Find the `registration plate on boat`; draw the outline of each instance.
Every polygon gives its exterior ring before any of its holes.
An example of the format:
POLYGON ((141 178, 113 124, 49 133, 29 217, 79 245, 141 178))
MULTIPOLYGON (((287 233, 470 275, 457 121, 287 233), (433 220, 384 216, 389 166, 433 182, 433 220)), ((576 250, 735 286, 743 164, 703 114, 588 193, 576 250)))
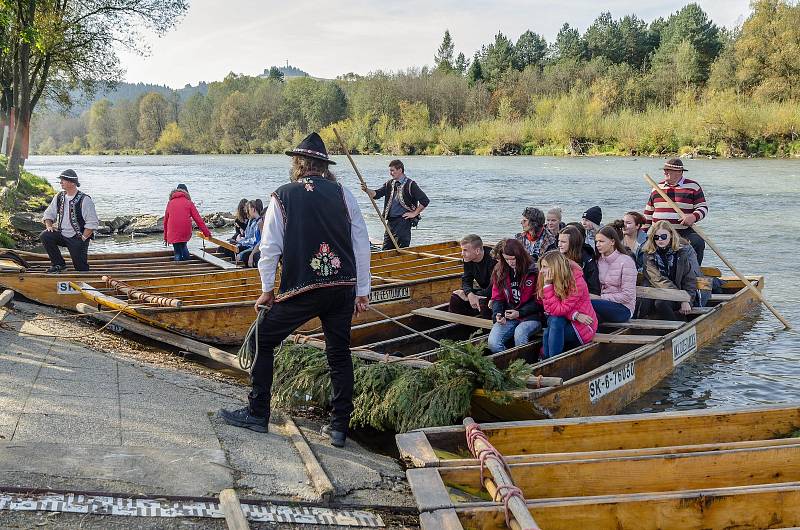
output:
POLYGON ((57 288, 57 294, 62 295, 67 295, 78 294, 78 291, 72 287, 68 281, 63 281, 61 282, 57 282, 56 286, 57 288))
POLYGON ((591 381, 589 385, 589 396, 592 403, 596 402, 602 397, 630 382, 635 379, 635 365, 633 360, 620 367, 615 368, 591 381))
POLYGON ((406 299, 410 298, 410 287, 406 286, 399 287, 394 287, 386 289, 375 290, 370 293, 369 300, 370 303, 375 304, 406 299))
POLYGON ((683 332, 672 339, 672 345, 673 365, 676 366, 682 362, 683 360, 697 351, 697 340, 696 329, 694 326, 683 332))

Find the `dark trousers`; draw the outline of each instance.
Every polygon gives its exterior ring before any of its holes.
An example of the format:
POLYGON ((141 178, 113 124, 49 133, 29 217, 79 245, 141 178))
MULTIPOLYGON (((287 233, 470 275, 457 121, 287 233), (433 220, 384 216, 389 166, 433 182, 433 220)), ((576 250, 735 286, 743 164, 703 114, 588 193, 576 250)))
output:
POLYGON ((326 344, 326 351, 332 385, 332 427, 346 434, 353 409, 352 401, 354 378, 350 347, 350 331, 355 298, 355 288, 351 286, 339 286, 314 289, 273 305, 258 326, 258 354, 251 371, 252 390, 248 395, 250 414, 269 419, 273 376, 274 350, 286 337, 311 318, 320 317, 326 344))
POLYGON ((599 323, 609 322, 614 323, 627 322, 632 317, 631 312, 625 305, 608 300, 600 299, 596 299, 591 301, 593 308, 595 311, 599 323))
POLYGON ((664 320, 669 320, 682 321, 687 319, 678 311, 680 307, 680 302, 665 300, 642 299, 639 309, 639 313, 642 318, 654 318, 664 320))
POLYGON ((186 241, 179 243, 173 243, 174 254, 175 256, 175 261, 186 261, 190 259, 190 255, 186 241))
POLYGON ((476 310, 470 305, 469 301, 464 301, 457 294, 452 294, 449 303, 448 312, 470 316, 479 316, 483 318, 491 320, 492 316, 491 308, 488 307, 488 299, 484 297, 480 299, 479 304, 480 310, 476 310))
POLYGON ((580 345, 580 341, 574 329, 572 322, 568 320, 564 317, 548 316, 547 325, 543 332, 543 353, 545 359, 560 354, 564 351, 580 345))
POLYGON ((89 271, 88 256, 88 251, 89 241, 85 241, 77 234, 70 238, 65 238, 60 231, 49 231, 45 230, 40 235, 40 239, 50 259, 52 265, 57 266, 65 267, 66 264, 59 247, 65 247, 68 249, 73 266, 76 271, 89 271))
POLYGON ((706 244, 703 238, 699 235, 691 228, 687 228, 679 231, 679 234, 684 238, 688 240, 690 244, 695 251, 697 256, 698 265, 702 264, 704 252, 706 244))
MULTIPOLYGON (((410 246, 411 238, 411 221, 401 217, 391 217, 387 219, 387 221, 389 228, 395 237, 399 246, 405 248, 410 246)), ((387 231, 384 236, 383 250, 390 250, 395 248, 390 236, 387 231)))

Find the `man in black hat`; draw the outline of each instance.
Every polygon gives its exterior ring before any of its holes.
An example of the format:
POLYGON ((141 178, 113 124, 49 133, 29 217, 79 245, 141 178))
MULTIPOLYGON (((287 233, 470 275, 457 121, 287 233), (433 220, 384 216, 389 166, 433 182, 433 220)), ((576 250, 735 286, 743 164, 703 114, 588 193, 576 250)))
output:
MULTIPOLYGON (((384 197, 383 217, 387 220, 388 226, 401 248, 410 246, 412 226, 416 226, 419 221, 421 212, 427 207, 430 201, 415 181, 405 175, 403 163, 399 160, 392 160, 389 164, 389 171, 391 178, 380 188, 376 190, 369 189, 366 184, 362 184, 362 189, 373 199, 384 197)), ((389 250, 395 247, 387 231, 384 237, 383 250, 389 250)))
POLYGON ((265 218, 258 265, 263 291, 256 303, 256 312, 262 305, 270 309, 259 314, 257 353, 251 372, 252 389, 249 395, 249 406, 235 411, 222 410, 219 415, 227 424, 267 433, 269 423, 274 350, 285 338, 306 321, 319 316, 322 324, 332 385, 332 422, 323 429, 335 447, 344 446, 353 407, 353 368, 350 350, 350 330, 353 314, 367 311, 370 286, 370 258, 367 228, 357 203, 351 192, 339 184, 328 168, 335 163, 329 159, 324 143, 317 133, 312 133, 296 148, 285 153, 293 157, 289 183, 280 187, 272 194, 265 218), (278 296, 274 295, 275 274, 279 259, 283 263, 278 296))
POLYGON ((655 190, 652 191, 644 209, 645 223, 642 228, 647 229, 654 223, 661 220, 666 220, 672 224, 683 238, 687 239, 697 254, 698 265, 702 263, 706 241, 691 228, 695 223, 703 219, 708 213, 708 205, 702 187, 695 181, 684 177, 686 170, 681 159, 674 158, 667 160, 663 167, 664 180, 658 185, 672 201, 681 209, 682 213, 678 214, 655 190))
POLYGON ((88 246, 94 232, 99 226, 99 221, 92 198, 77 189, 80 185, 76 171, 67 168, 59 177, 62 190, 53 199, 43 215, 45 229, 39 236, 52 264, 47 273, 60 273, 66 269, 66 264, 59 247, 67 247, 75 271, 89 271, 88 246))

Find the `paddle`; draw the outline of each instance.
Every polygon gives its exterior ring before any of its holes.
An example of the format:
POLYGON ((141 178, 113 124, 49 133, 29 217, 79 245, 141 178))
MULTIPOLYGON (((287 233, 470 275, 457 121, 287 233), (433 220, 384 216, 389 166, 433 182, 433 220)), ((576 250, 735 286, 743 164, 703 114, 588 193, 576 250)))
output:
MULTIPOLYGON (((791 326, 773 306, 766 300, 761 292, 749 281, 745 277, 733 264, 724 257, 721 251, 704 231, 695 223, 692 228, 711 248, 717 255, 744 284, 748 288, 757 296, 760 300, 784 325, 786 330, 792 330, 791 326)), ((685 214, 666 194, 660 186, 647 174, 644 174, 645 179, 674 210, 680 215, 685 214)))
MULTIPOLYGON (((366 183, 355 163, 350 154, 337 129, 334 126, 333 131, 337 138, 345 154, 350 162, 362 185, 366 187, 366 183)), ((374 199, 367 193, 375 210, 382 222, 396 250, 400 250, 400 247, 395 237, 379 209, 374 199)))

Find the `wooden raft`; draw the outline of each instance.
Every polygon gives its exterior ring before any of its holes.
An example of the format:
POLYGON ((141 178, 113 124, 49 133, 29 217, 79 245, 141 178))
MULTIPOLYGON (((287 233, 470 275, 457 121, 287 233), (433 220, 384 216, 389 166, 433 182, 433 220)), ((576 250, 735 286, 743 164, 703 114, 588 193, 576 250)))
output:
POLYGON ((178 308, 182 307, 182 301, 178 299, 155 295, 147 292, 136 289, 119 280, 103 275, 102 279, 107 286, 115 289, 132 299, 156 305, 160 307, 171 307, 178 308))

